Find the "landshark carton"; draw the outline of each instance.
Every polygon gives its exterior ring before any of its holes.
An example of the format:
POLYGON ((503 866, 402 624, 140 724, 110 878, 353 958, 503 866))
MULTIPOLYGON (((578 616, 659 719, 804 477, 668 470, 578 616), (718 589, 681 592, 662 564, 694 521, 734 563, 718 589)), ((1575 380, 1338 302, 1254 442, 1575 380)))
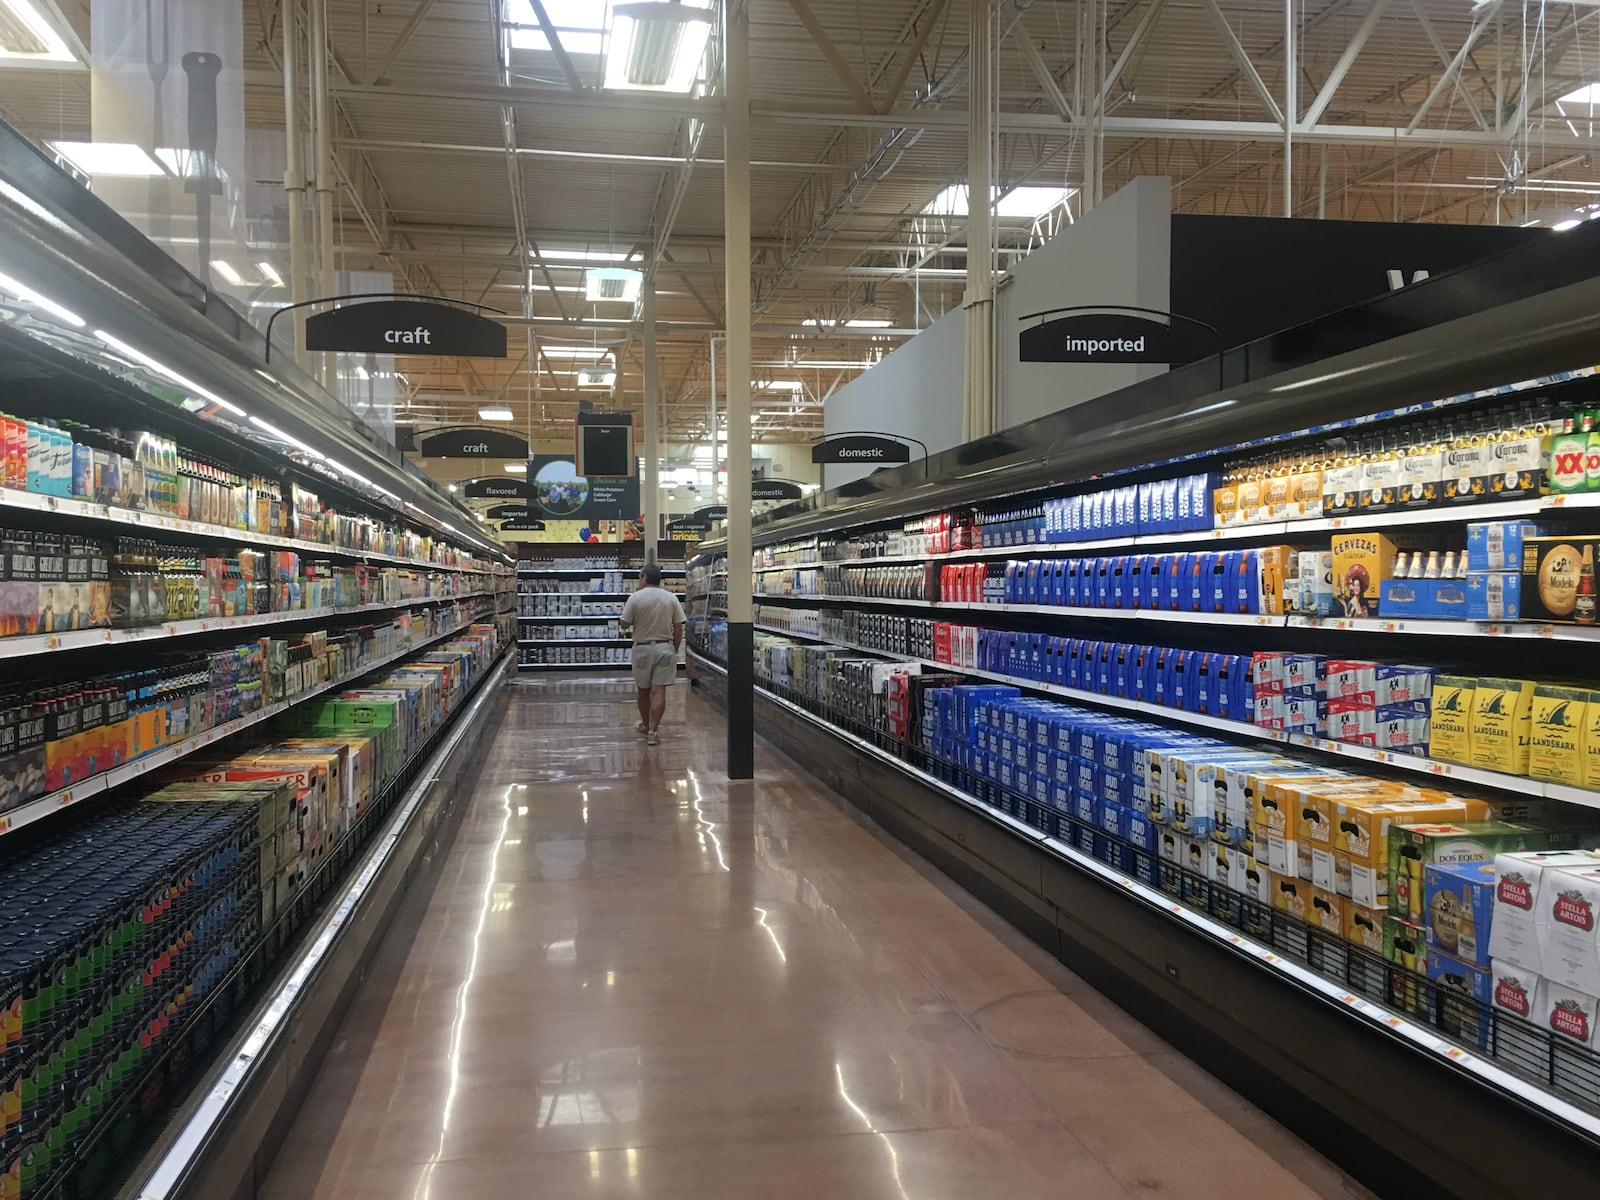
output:
POLYGON ((1472 763, 1472 710, 1477 680, 1473 678, 1440 675, 1433 680, 1430 710, 1429 757, 1464 764, 1472 763))
POLYGON ((1585 690, 1538 683, 1534 689, 1531 704, 1528 773, 1531 778, 1577 787, 1584 787, 1587 716, 1591 693, 1585 690))
POLYGON ((1508 774, 1526 775, 1528 771, 1533 687, 1532 681, 1481 676, 1476 683, 1472 713, 1472 730, 1471 765, 1508 774))

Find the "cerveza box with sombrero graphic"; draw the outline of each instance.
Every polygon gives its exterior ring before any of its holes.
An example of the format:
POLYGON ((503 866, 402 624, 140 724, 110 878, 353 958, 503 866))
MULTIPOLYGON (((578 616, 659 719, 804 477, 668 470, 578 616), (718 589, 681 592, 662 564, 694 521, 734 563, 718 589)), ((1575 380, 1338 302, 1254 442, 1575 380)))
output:
POLYGON ((1373 531, 1334 534, 1331 542, 1332 560, 1332 589, 1339 614, 1348 617, 1370 617, 1379 615, 1382 583, 1392 577, 1396 555, 1400 552, 1427 548, 1425 539, 1416 535, 1390 535, 1373 531))

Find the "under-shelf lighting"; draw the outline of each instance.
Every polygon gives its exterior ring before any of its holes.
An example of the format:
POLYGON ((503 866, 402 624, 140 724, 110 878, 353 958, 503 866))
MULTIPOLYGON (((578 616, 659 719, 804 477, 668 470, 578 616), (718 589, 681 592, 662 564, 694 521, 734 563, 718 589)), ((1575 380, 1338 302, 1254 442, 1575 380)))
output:
POLYGON ((254 415, 248 417, 249 422, 262 430, 270 436, 295 448, 315 459, 321 460, 324 456, 313 448, 254 415))
POLYGON ((28 302, 74 327, 81 328, 87 323, 75 313, 6 275, 0 273, 0 289, 28 302))
POLYGON ((708 44, 713 22, 710 0, 684 0, 680 2, 644 0, 614 5, 611 41, 606 61, 604 87, 619 90, 646 90, 686 93, 693 89, 708 44))
POLYGON ((510 408, 502 406, 488 406, 477 409, 479 419, 486 421, 507 422, 514 420, 514 414, 510 408))
POLYGON ((643 273, 635 269, 607 267, 603 268, 590 268, 585 271, 585 298, 592 302, 633 302, 637 300, 642 286, 643 273))
POLYGON ((154 157, 142 147, 132 143, 110 142, 89 142, 62 140, 48 143, 58 154, 83 174, 90 175, 152 178, 168 174, 166 168, 154 157))
POLYGON ((245 416, 245 410, 230 401, 224 399, 149 355, 124 342, 104 330, 94 330, 95 337, 117 352, 147 367, 188 391, 238 416, 245 416))
POLYGON ((1571 217, 1558 222, 1551 226, 1553 231, 1562 232, 1570 230, 1579 226, 1582 222, 1581 218, 1571 217))
POLYGON ((0 0, 0 61, 13 65, 63 63, 74 63, 79 61, 58 30, 33 0, 0 0))

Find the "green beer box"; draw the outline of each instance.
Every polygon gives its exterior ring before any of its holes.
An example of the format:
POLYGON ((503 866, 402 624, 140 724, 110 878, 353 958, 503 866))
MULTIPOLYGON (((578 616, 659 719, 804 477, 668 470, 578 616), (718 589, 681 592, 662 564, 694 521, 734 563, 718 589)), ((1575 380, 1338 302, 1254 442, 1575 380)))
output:
POLYGON ((1542 826, 1516 821, 1487 820, 1456 823, 1397 825, 1389 827, 1389 912, 1417 926, 1426 925, 1424 873, 1429 865, 1487 861, 1504 852, 1548 849, 1551 833, 1542 826))
POLYGON ((399 691, 389 690, 347 694, 307 706, 305 711, 294 710, 285 726, 304 735, 328 735, 347 732, 373 738, 377 744, 375 772, 385 785, 396 776, 404 754, 405 728, 409 719, 406 709, 412 697, 399 691))

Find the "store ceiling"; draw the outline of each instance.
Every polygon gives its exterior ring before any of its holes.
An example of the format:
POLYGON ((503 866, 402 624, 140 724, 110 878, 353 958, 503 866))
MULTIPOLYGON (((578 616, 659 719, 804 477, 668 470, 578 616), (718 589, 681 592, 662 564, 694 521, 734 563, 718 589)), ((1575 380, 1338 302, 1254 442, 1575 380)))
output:
MULTIPOLYGON (((618 406, 639 408, 642 350, 631 306, 584 302, 581 253, 627 254, 655 264, 666 430, 677 438, 705 437, 710 336, 723 325, 721 133, 716 100, 598 91, 598 60, 575 54, 573 82, 550 51, 518 51, 505 84, 496 49, 505 19, 529 12, 527 0, 328 0, 339 131, 341 266, 393 270, 406 287, 533 313, 532 326, 513 326, 507 361, 401 360, 406 411, 419 426, 475 418, 478 406, 504 402, 533 433, 566 434, 580 396, 606 406, 609 391, 580 391, 571 370, 582 347, 612 347, 621 357, 618 406), (532 331, 551 353, 529 355, 532 331)), ((791 441, 819 432, 823 398, 908 335, 960 303, 963 223, 919 218, 929 200, 965 174, 969 0, 750 0, 754 83, 752 202, 757 380, 789 384, 756 392, 757 437, 791 441)), ((1369 220, 1548 223, 1600 198, 1588 107, 1557 100, 1600 77, 1600 8, 1444 0, 1310 0, 1297 9, 1299 123, 1289 160, 1293 214, 1369 220)), ((1277 216, 1284 211, 1284 7, 1262 0, 1110 0, 1096 7, 1056 0, 996 0, 1000 123, 996 178, 1001 187, 1078 188, 1097 152, 1083 117, 1098 92, 1105 195, 1139 174, 1169 174, 1182 211, 1277 216), (1101 62, 1081 61, 1077 47, 1096 45, 1092 22, 1104 30, 1101 62)), ((88 73, 0 70, 0 114, 37 140, 90 137, 88 73)), ((248 127, 282 128, 281 0, 243 0, 248 127)), ((1001 222, 1001 246, 1023 253, 1050 229, 1025 218, 1001 222)), ((58 7, 88 42, 91 0, 64 0, 58 7)))

